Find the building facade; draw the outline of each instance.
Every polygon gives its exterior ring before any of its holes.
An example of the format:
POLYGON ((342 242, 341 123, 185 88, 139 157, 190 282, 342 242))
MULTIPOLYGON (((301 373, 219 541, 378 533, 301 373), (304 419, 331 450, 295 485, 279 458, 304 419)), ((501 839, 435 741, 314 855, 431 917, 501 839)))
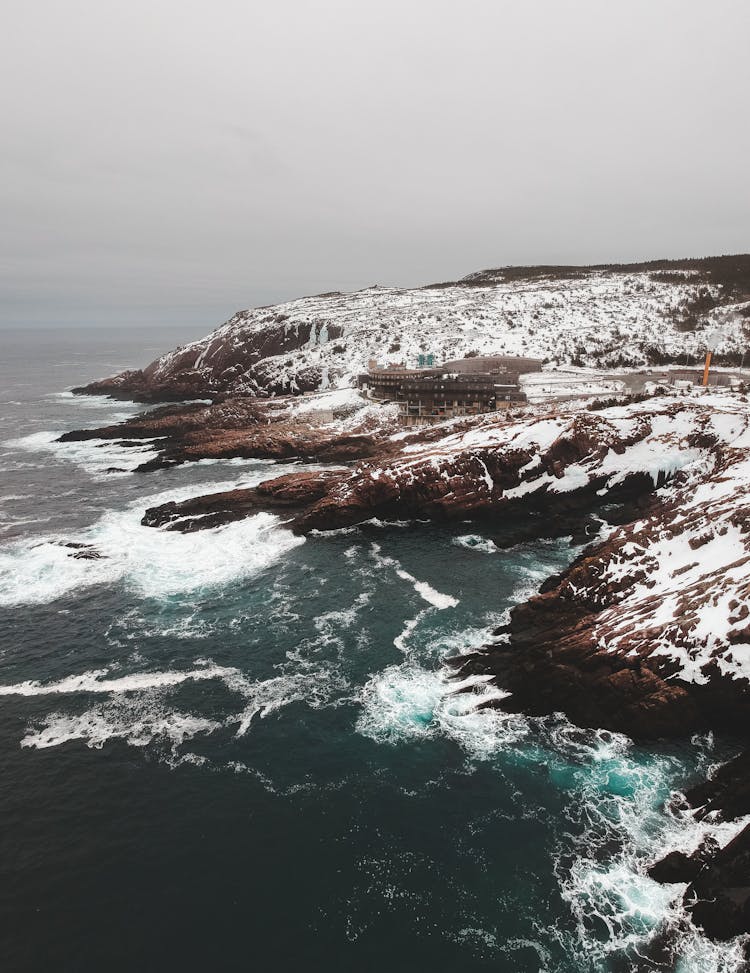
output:
POLYGON ((527 400, 518 383, 519 376, 528 372, 541 370, 541 360, 504 356, 466 358, 448 362, 433 368, 407 368, 404 364, 380 368, 372 361, 367 372, 359 376, 358 384, 363 393, 376 400, 399 402, 399 422, 406 426, 423 425, 459 416, 472 415, 508 408, 514 404, 522 404, 527 400))

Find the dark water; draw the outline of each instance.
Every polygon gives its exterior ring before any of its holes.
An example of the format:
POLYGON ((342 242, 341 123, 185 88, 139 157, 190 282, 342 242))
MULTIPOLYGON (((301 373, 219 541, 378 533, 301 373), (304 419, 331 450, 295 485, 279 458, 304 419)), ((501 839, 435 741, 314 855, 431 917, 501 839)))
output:
POLYGON ((156 498, 260 480, 278 471, 269 462, 208 463, 145 475, 105 473, 108 466, 134 467, 142 457, 113 444, 54 445, 55 433, 133 413, 131 405, 60 395, 67 386, 146 361, 189 336, 152 332, 6 335, 0 382, 0 757, 2 764, 0 889, 4 970, 416 970, 579 971, 660 969, 699 971, 738 969, 738 943, 715 948, 687 923, 678 906, 680 889, 661 888, 644 876, 645 867, 667 849, 695 845, 703 832, 668 804, 671 795, 728 752, 708 737, 657 749, 638 748, 622 736, 574 729, 561 717, 532 720, 474 708, 489 689, 454 696, 442 675, 440 658, 479 645, 510 607, 575 554, 566 541, 530 543, 502 553, 491 542, 502 528, 375 525, 299 541, 266 514, 220 530, 183 536, 140 527, 140 515, 156 498), (101 558, 76 560, 60 541, 91 544, 101 558), (666 929, 672 946, 658 961, 643 958, 666 929))

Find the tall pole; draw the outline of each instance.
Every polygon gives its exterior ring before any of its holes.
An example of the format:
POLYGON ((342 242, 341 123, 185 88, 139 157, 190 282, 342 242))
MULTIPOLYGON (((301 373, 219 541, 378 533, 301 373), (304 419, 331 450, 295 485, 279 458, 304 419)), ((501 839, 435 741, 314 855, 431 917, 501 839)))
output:
POLYGON ((710 366, 712 358, 712 351, 709 349, 706 354, 705 365, 703 375, 703 379, 702 384, 705 388, 708 384, 710 366))

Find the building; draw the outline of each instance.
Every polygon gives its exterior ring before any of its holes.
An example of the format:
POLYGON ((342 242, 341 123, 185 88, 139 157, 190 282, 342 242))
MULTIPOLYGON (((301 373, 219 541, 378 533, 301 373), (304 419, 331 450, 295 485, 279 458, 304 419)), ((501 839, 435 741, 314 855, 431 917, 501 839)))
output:
POLYGON ((526 396, 520 389, 518 382, 519 376, 528 372, 541 370, 541 360, 506 356, 474 357, 446 362, 434 368, 409 368, 402 364, 381 368, 371 361, 368 371, 359 376, 358 384, 363 393, 376 400, 398 402, 400 423, 407 426, 427 424, 459 416, 474 415, 506 408, 526 401, 526 396))
MULTIPOLYGON (((684 368, 682 369, 673 369, 663 375, 660 380, 665 384, 688 383, 692 385, 703 385, 704 377, 703 368, 697 369, 684 368)), ((740 384, 741 378, 731 373, 714 370, 709 371, 707 384, 710 386, 729 387, 740 384)))

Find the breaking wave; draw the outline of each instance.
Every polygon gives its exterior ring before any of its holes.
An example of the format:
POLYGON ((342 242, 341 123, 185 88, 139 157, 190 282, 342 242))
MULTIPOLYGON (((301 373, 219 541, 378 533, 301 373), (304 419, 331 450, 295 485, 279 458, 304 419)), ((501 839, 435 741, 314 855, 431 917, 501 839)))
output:
POLYGON ((464 535, 453 538, 452 543, 456 546, 481 553, 488 554, 496 554, 499 550, 493 541, 478 535, 471 534, 469 535, 464 535))
MULTIPOLYGON (((581 972, 608 969, 611 962, 628 962, 627 969, 667 968, 686 973, 730 973, 744 969, 743 950, 747 936, 728 943, 712 943, 693 925, 681 902, 685 886, 663 885, 648 877, 647 868, 673 849, 692 853, 708 835, 723 846, 750 822, 750 817, 734 822, 698 821, 677 797, 682 764, 674 757, 641 753, 625 735, 577 728, 561 716, 536 719, 480 707, 485 703, 501 700, 506 695, 476 678, 457 684, 410 661, 391 667, 371 678, 362 691, 358 732, 382 744, 404 746, 442 737, 454 740, 471 760, 498 761, 498 769, 515 765, 543 766, 560 791, 569 795, 558 831, 555 871, 562 898, 573 920, 552 930, 566 960, 559 969, 569 969, 571 958, 581 972)), ((492 955, 504 953, 503 941, 491 930, 473 930, 492 955)), ((704 761, 710 759, 710 740, 695 743, 705 751, 704 761)))
POLYGON ((481 704, 501 699, 508 695, 487 684, 487 678, 476 678, 460 683, 448 681, 440 671, 430 671, 412 663, 408 662, 389 668, 370 679, 363 689, 361 697, 362 710, 356 728, 362 734, 380 742, 393 743, 442 735, 448 736, 474 757, 487 757, 500 751, 526 733, 524 720, 493 709, 480 709, 481 704))
POLYGON ((158 457, 158 451, 151 445, 158 440, 148 440, 133 446, 125 446, 119 441, 94 439, 76 442, 58 442, 61 431, 46 431, 29 435, 18 439, 6 441, 2 445, 7 449, 21 450, 33 453, 51 452, 58 459, 73 463, 96 478, 106 478, 118 474, 130 474, 140 465, 158 457))
MULTIPOLYGON (((576 835, 571 848, 561 839, 556 861, 556 871, 563 898, 568 904, 575 923, 575 931, 560 934, 568 953, 579 961, 582 969, 599 969, 616 957, 628 957, 633 964, 658 956, 683 973, 739 970, 743 941, 728 945, 711 943, 691 922, 681 902, 685 886, 662 885, 649 877, 646 868, 673 850, 692 853, 708 835, 724 846, 750 819, 732 822, 698 821, 679 798, 680 762, 673 757, 639 752, 626 736, 583 730, 562 723, 548 734, 560 783, 573 797, 565 812, 572 826, 565 836, 576 835)), ((711 739, 694 741, 703 762, 711 758, 711 739)))
MULTIPOLYGON (((140 522, 145 507, 189 495, 194 491, 181 490, 137 501, 123 511, 105 513, 98 522, 71 538, 56 536, 33 541, 26 539, 0 548, 0 605, 38 604, 53 601, 74 591, 97 585, 122 583, 142 596, 160 598, 217 587, 257 574, 305 540, 282 528, 279 517, 263 513, 220 527, 185 534, 143 526, 140 522)), ((219 484, 215 489, 229 489, 231 485, 219 484)))

